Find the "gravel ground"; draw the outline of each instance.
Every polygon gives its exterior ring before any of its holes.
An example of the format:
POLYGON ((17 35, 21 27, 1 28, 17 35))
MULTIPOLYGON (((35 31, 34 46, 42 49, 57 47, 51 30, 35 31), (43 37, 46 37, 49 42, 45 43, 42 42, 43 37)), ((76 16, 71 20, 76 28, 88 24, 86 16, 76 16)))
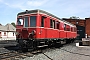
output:
POLYGON ((61 48, 47 49, 45 51, 43 51, 44 52, 44 54, 43 53, 40 53, 41 54, 35 55, 33 57, 28 57, 24 59, 20 59, 20 60, 90 60, 90 47, 76 47, 76 46, 74 42, 73 44, 65 45, 66 46, 60 47, 61 48), (44 55, 47 55, 47 56, 44 55), (49 56, 47 57, 47 56, 49 56), (49 57, 49 58, 48 58, 49 57))
POLYGON ((14 40, 2 40, 4 41, 0 41, 0 48, 11 46, 14 46, 18 43, 14 40))
POLYGON ((16 47, 17 43, 15 40, 3 40, 1 41, 0 42, 0 54, 9 52, 13 50, 17 49, 17 45, 16 47))
MULTIPOLYGON (((68 44, 63 46, 63 47, 60 47, 60 48, 51 48, 51 49, 45 49, 45 50, 43 50, 43 53, 40 53, 33 56, 33 57, 28 57, 24 59, 20 59, 20 60, 90 60, 90 47, 88 46, 88 47, 76 47, 75 43, 68 44), (44 54, 43 54, 44 53, 44 54)), ((9 51, 14 50, 18 47, 15 47, 15 44, 18 44, 16 42, 13 42, 13 41, 8 41, 7 42, 6 41, 4 42, 4 41, 0 42, 0 53, 9 52, 9 51), (10 47, 10 49, 9 48, 4 48, 8 46, 12 46, 12 47, 10 47)))

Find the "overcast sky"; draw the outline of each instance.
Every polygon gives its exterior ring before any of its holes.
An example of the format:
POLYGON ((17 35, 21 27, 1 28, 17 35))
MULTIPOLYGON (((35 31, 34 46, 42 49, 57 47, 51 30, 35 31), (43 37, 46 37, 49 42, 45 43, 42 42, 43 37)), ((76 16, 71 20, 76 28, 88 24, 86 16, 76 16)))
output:
POLYGON ((72 16, 76 16, 81 18, 82 19, 89 17, 90 17, 90 0, 0 0, 0 23, 3 25, 8 24, 6 23, 16 22, 16 19, 17 13, 21 12, 26 10, 39 9, 46 11, 53 14, 54 15, 60 18, 68 18, 72 16))

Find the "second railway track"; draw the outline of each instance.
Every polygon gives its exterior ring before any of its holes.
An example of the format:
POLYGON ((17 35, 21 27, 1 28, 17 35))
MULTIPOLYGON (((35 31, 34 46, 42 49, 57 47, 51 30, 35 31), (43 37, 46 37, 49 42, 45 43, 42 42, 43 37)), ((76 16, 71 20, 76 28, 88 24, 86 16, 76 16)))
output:
POLYGON ((24 52, 23 54, 23 52, 19 52, 15 51, 4 53, 0 54, 0 60, 16 60, 23 59, 27 57, 31 57, 36 54, 41 52, 41 50, 37 50, 37 51, 28 52, 24 52))

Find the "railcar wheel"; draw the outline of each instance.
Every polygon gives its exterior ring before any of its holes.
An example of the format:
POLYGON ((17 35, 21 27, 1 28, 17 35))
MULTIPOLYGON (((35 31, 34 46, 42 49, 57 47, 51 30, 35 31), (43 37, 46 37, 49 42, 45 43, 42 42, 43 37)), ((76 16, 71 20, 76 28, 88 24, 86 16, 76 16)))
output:
POLYGON ((22 52, 27 52, 29 50, 26 48, 22 48, 22 52))
POLYGON ((23 46, 19 45, 18 44, 19 50, 21 52, 25 52, 29 50, 27 48, 23 48, 23 46))
POLYGON ((52 47, 52 42, 50 41, 48 41, 48 47, 52 47))
POLYGON ((72 44, 75 40, 76 39, 71 39, 72 41, 71 40, 72 44))
POLYGON ((59 48, 61 45, 61 41, 56 41, 55 46, 57 48, 59 48))
POLYGON ((66 39, 66 44, 72 43, 71 42, 71 40, 70 39, 66 39))
POLYGON ((35 41, 29 41, 27 45, 28 51, 32 51, 37 49, 37 42, 35 41))

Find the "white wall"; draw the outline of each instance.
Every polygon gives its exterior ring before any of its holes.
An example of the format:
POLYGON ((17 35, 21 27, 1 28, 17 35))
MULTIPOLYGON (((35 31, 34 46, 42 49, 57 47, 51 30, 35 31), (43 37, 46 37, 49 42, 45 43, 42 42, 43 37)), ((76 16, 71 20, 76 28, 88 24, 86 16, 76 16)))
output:
POLYGON ((12 38, 16 38, 15 32, 9 32, 7 32, 7 36, 12 38), (13 33, 14 33, 14 37, 13 34, 13 33))
POLYGON ((6 36, 4 36, 4 32, 1 32, 1 37, 4 38, 16 38, 15 32, 14 31, 14 35, 13 37, 13 32, 6 32, 6 36))
POLYGON ((1 37, 3 38, 7 38, 7 33, 6 31, 6 36, 4 36, 4 32, 1 32, 1 37))

